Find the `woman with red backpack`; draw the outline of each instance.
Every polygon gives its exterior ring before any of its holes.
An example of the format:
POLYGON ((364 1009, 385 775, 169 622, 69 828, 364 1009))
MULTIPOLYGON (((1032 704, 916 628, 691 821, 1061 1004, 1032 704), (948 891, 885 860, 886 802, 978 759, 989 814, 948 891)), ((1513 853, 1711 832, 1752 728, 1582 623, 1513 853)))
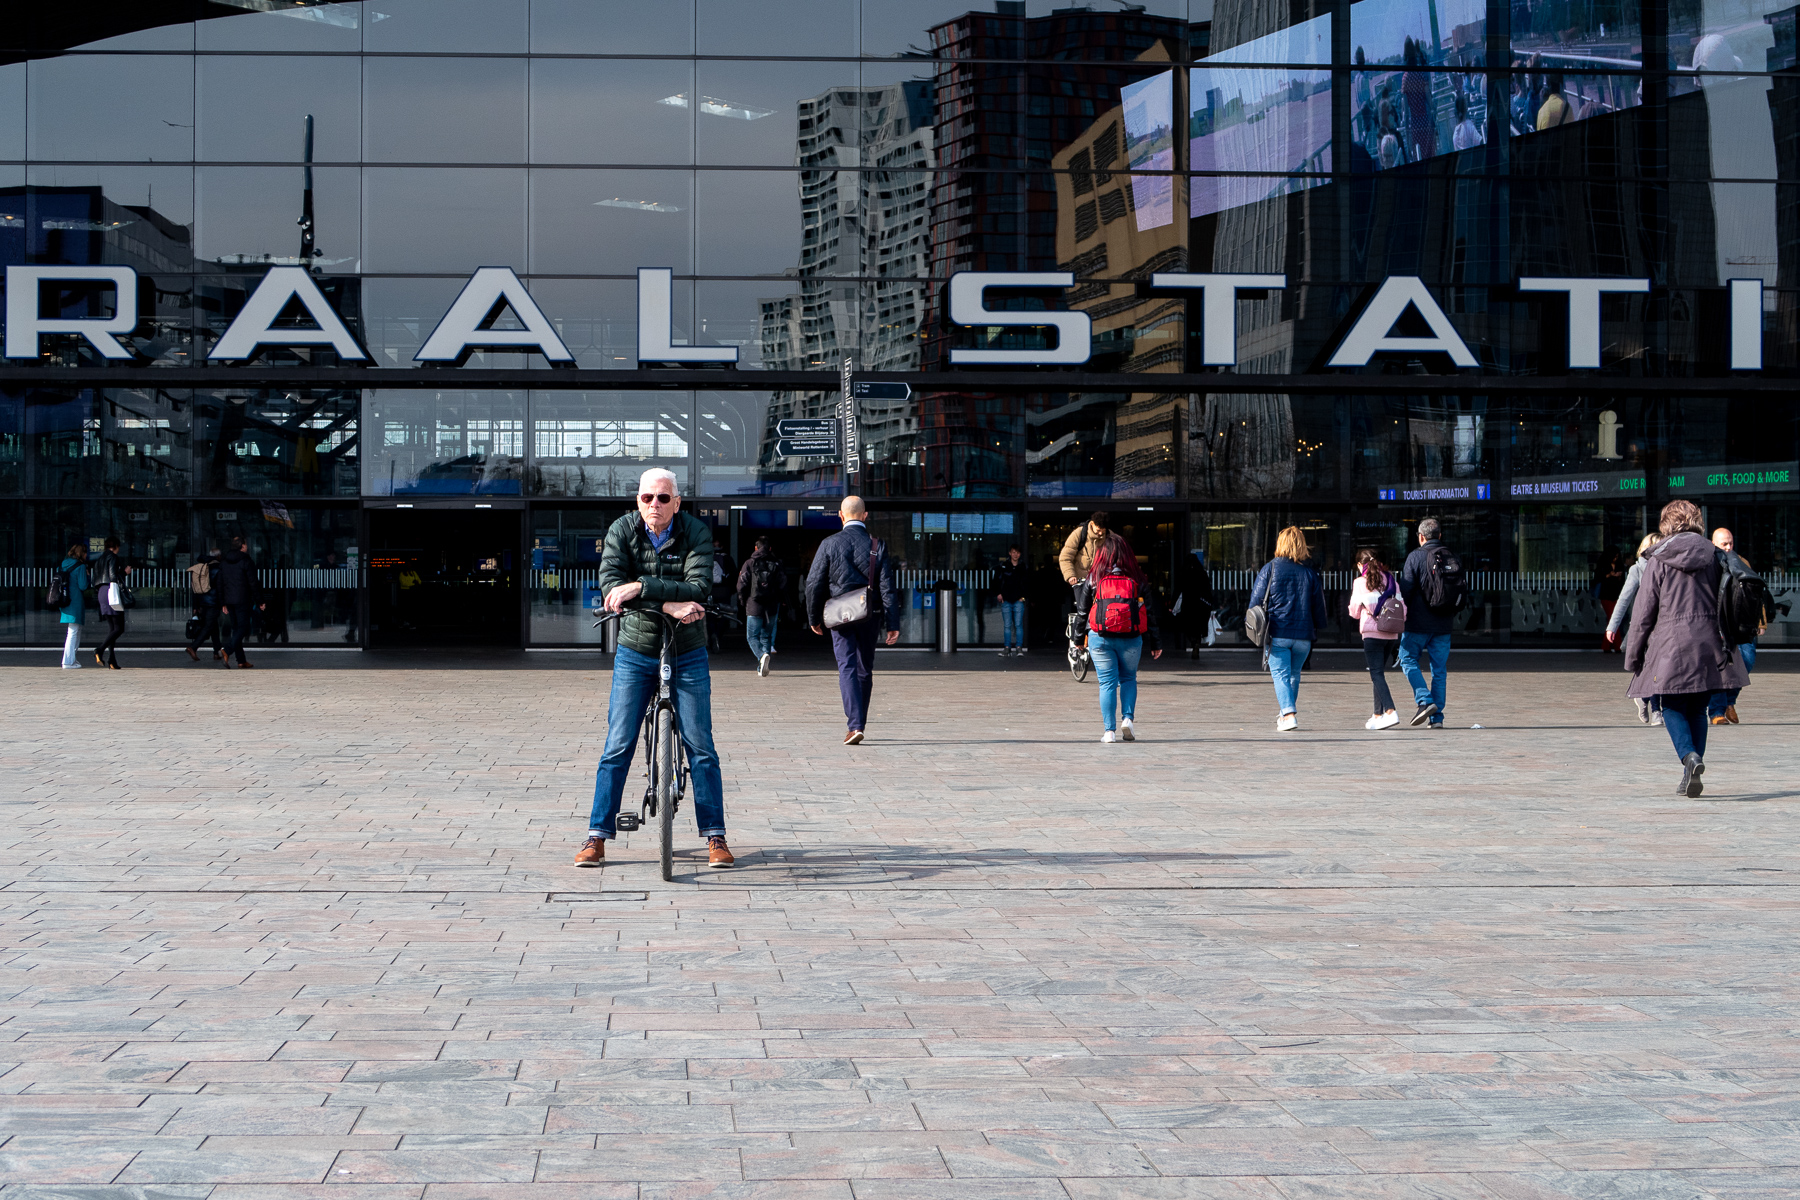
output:
POLYGON ((1367 669, 1372 679, 1374 694, 1374 715, 1364 724, 1367 730, 1380 730, 1395 727, 1400 719, 1384 675, 1388 657, 1396 651, 1398 639, 1405 627, 1405 604, 1399 593, 1398 578, 1381 562, 1375 550, 1363 549, 1358 554, 1357 577, 1354 581, 1348 609, 1350 617, 1358 619, 1367 669))
POLYGON ((1160 658, 1161 651, 1150 586, 1129 544, 1117 533, 1106 533, 1094 556, 1088 577, 1093 599, 1088 616, 1088 649, 1096 669, 1104 727, 1102 743, 1135 740, 1134 716, 1137 693, 1137 673, 1146 638, 1151 646, 1152 658, 1160 658))

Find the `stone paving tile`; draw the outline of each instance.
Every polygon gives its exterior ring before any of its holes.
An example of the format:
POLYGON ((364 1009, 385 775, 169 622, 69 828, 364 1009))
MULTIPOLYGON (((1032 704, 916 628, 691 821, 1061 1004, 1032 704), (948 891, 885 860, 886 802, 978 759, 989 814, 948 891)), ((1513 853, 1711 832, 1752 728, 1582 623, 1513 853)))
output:
POLYGON ((656 878, 643 834, 619 845, 604 871, 571 870, 603 727, 604 671, 277 670, 194 685, 171 670, 79 675, 0 665, 0 681, 32 701, 0 719, 7 828, 0 832, 0 1200, 1277 1200, 1784 1197, 1800 1193, 1800 994, 1785 963, 1800 891, 1792 876, 1800 675, 1774 652, 1746 695, 1744 726, 1715 731, 1704 800, 1675 799, 1667 739, 1632 722, 1612 661, 1458 656, 1450 688, 1461 729, 1376 736, 1360 730, 1367 681, 1329 662, 1304 683, 1305 732, 1276 737, 1268 681, 1230 666, 1159 663, 1144 674, 1140 743, 1098 745, 1092 692, 1037 662, 933 674, 884 656, 870 743, 839 747, 834 679, 799 653, 769 680, 722 663, 714 690, 738 871, 705 873, 688 846, 675 885, 656 878))

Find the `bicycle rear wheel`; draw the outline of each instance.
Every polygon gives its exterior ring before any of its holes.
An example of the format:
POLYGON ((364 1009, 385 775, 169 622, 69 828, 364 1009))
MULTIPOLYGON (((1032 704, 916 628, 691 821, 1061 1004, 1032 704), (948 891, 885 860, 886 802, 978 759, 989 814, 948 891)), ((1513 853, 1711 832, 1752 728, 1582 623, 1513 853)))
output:
POLYGON ((1090 659, 1084 648, 1077 643, 1070 641, 1068 651, 1069 665, 1072 678, 1078 683, 1083 682, 1087 676, 1090 659))
POLYGON ((664 881, 672 881, 672 855, 673 825, 677 785, 676 780, 674 712, 668 708, 658 712, 655 747, 656 761, 656 802, 659 832, 661 875, 664 881))

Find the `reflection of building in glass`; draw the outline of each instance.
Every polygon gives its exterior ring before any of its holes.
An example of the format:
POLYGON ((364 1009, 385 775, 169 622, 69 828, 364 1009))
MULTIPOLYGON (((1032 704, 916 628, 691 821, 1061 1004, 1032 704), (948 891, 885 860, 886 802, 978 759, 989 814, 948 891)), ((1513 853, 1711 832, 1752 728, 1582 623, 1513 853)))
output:
MULTIPOLYGON (((863 370, 917 370, 919 363, 919 329, 927 305, 933 148, 931 83, 915 81, 868 89, 837 88, 799 104, 797 138, 803 243, 797 294, 760 301, 762 362, 770 370, 833 369, 847 355, 863 370), (874 278, 860 303, 856 275, 874 278)), ((862 437, 871 454, 882 460, 909 451, 913 426, 910 405, 865 404, 862 437)), ((768 408, 760 462, 774 467, 776 421, 783 418, 830 416, 837 399, 834 393, 775 392, 768 408)), ((789 469, 799 470, 801 460, 790 460, 789 469)))

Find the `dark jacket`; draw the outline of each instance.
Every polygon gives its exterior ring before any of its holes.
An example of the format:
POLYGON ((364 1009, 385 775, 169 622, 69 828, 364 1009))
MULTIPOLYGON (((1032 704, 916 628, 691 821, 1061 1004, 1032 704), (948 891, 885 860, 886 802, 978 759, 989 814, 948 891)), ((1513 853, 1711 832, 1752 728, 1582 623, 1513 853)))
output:
POLYGON ((788 585, 788 580, 780 560, 760 550, 755 550, 743 565, 737 576, 737 593, 747 615, 762 618, 779 612, 780 597, 788 585), (766 562, 771 564, 767 593, 762 601, 756 598, 755 576, 758 565, 766 562))
MULTIPOLYGON (((610 525, 603 542, 599 579, 603 597, 622 584, 641 581, 644 590, 628 605, 621 624, 619 644, 647 656, 660 656, 664 626, 661 616, 649 615, 667 601, 689 601, 704 604, 711 600, 713 565, 712 531, 704 522, 686 512, 676 512, 669 539, 660 551, 654 548, 641 516, 633 511, 610 525)), ((677 657, 707 646, 706 622, 697 621, 679 626, 674 650, 677 657)))
POLYGON ((1433 540, 1418 547, 1408 555, 1400 573, 1401 594, 1407 608, 1405 632, 1434 636, 1453 632, 1456 614, 1440 615, 1432 613, 1426 605, 1421 593, 1424 580, 1429 573, 1428 566, 1431 552, 1443 544, 1438 540, 1433 540))
POLYGON ((255 565, 248 554, 234 547, 222 555, 214 577, 213 586, 221 606, 234 606, 255 604, 260 590, 255 565))
POLYGON ((1326 624, 1327 618, 1320 577, 1309 567, 1284 557, 1276 557, 1260 571, 1253 585, 1249 607, 1263 606, 1269 617, 1269 637, 1313 641, 1318 630, 1326 624))
POLYGON ((114 582, 122 584, 126 583, 125 563, 114 551, 108 550, 102 553, 94 563, 90 573, 92 585, 98 589, 114 582))
POLYGON ((1190 551, 1179 560, 1176 593, 1182 609, 1180 619, 1187 628, 1204 628, 1216 604, 1210 571, 1198 553, 1190 551))
MULTIPOLYGON (((820 628, 824 625, 823 610, 828 599, 849 593, 868 584, 871 536, 862 524, 851 524, 822 542, 813 561, 805 583, 805 600, 809 625, 820 628)), ((880 612, 871 615, 886 630, 898 630, 900 613, 892 564, 884 543, 878 557, 880 612)))
MULTIPOLYGON (((1142 635, 1146 648, 1153 652, 1161 648, 1158 614, 1159 605, 1154 588, 1146 582, 1140 586, 1140 592, 1145 600, 1145 611, 1147 619, 1147 632, 1142 635)), ((1124 639, 1139 636, 1135 634, 1111 633, 1095 628, 1092 622, 1093 614, 1092 591, 1087 615, 1087 625, 1090 635, 1114 639, 1124 639)), ((1090 576, 1089 585, 1097 588, 1099 578, 1090 576)))
POLYGON ((728 604, 734 593, 739 574, 739 568, 728 552, 723 552, 715 548, 714 554, 715 564, 714 574, 718 576, 719 581, 713 585, 713 602, 722 605, 728 604))
POLYGON ((1737 647, 1725 648, 1719 632, 1717 605, 1720 567, 1715 546, 1700 534, 1685 531, 1663 541, 1650 551, 1633 607, 1631 623, 1625 646, 1625 667, 1634 673, 1628 693, 1635 698, 1710 692, 1747 686, 1748 678, 1737 647))
POLYGON ((1024 558, 1015 566, 1009 556, 1002 559, 995 572, 994 583, 995 596, 997 600, 1005 602, 1026 600, 1029 583, 1030 571, 1024 558))

